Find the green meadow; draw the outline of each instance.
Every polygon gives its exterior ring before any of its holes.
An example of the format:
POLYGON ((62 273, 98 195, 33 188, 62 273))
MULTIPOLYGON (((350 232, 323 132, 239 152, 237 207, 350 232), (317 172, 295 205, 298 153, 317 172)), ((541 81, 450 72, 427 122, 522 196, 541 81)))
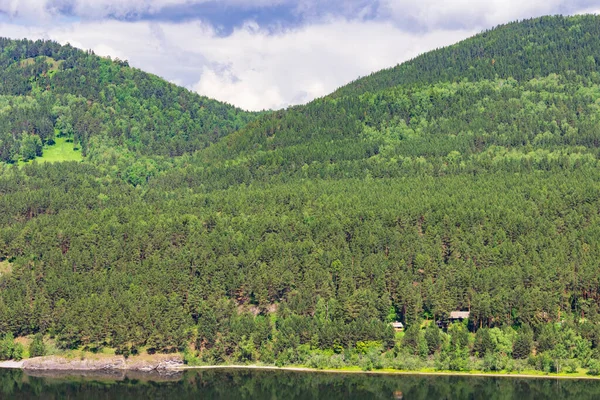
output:
MULTIPOLYGON (((74 148, 73 142, 68 142, 66 137, 56 137, 54 145, 44 146, 42 156, 35 159, 39 163, 49 162, 54 163, 54 162, 73 161, 82 161, 83 159, 80 148, 74 148)), ((20 161, 19 164, 23 165, 31 161, 26 162, 20 161)))

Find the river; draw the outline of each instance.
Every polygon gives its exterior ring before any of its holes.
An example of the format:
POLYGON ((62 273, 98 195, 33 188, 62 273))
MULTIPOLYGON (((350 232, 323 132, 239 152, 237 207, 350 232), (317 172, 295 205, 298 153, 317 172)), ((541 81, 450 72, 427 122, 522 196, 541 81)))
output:
POLYGON ((0 399, 67 399, 102 400, 141 399, 254 399, 263 400, 284 399, 288 400, 301 399, 478 399, 486 400, 504 399, 576 399, 580 400, 600 398, 600 381, 591 380, 546 379, 451 376, 391 375, 325 373, 282 371, 216 369, 212 370, 191 370, 164 375, 156 374, 111 372, 101 373, 96 372, 85 375, 78 373, 31 373, 18 370, 0 370, 0 399))

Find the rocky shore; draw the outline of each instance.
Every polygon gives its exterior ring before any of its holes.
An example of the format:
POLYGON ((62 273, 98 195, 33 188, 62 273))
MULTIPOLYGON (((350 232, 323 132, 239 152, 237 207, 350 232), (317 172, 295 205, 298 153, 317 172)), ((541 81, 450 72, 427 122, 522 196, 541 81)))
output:
POLYGON ((122 356, 100 356, 89 358, 70 358, 55 356, 40 357, 28 359, 14 365, 5 365, 9 368, 20 368, 30 371, 88 371, 111 370, 122 370, 146 372, 159 371, 166 371, 176 369, 183 366, 183 361, 181 355, 151 355, 153 356, 134 357, 126 358, 122 356))

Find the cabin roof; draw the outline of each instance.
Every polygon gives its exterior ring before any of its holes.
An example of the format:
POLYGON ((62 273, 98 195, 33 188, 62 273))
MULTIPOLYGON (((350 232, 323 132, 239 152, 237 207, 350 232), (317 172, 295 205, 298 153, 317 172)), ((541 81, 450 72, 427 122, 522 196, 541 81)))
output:
POLYGON ((469 318, 470 312, 468 311, 452 311, 450 314, 450 319, 465 319, 469 318))

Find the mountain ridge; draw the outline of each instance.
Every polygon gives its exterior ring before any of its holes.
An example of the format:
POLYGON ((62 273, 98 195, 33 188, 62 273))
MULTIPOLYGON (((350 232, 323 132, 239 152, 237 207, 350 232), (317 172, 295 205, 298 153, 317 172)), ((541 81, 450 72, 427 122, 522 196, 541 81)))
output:
POLYGON ((593 67, 587 63, 587 58, 598 50, 598 42, 592 39, 600 34, 597 14, 588 14, 574 17, 554 16, 547 16, 512 22, 489 29, 450 46, 427 52, 396 66, 372 73, 339 88, 330 95, 336 98, 350 93, 360 94, 362 90, 374 91, 402 84, 425 83, 434 83, 438 81, 455 81, 459 78, 473 80, 503 78, 526 80, 565 70, 560 64, 566 59, 570 61, 568 65, 578 72, 593 70, 598 71, 598 60, 595 58, 593 67), (573 41, 563 54, 557 54, 552 47, 553 41, 566 31, 573 41), (544 29, 545 24, 552 24, 551 30, 546 29, 547 36, 538 34, 544 29), (528 44, 532 47, 533 53, 527 53, 528 44), (550 58, 545 66, 540 64, 546 58, 550 58), (424 66, 435 65, 433 70, 424 66), (584 57, 577 51, 584 51, 584 57), (542 54, 547 48, 550 52, 542 54), (513 34, 516 29, 519 34, 513 34), (529 60, 532 64, 526 65, 529 60), (523 56, 527 58, 518 60, 523 56))

